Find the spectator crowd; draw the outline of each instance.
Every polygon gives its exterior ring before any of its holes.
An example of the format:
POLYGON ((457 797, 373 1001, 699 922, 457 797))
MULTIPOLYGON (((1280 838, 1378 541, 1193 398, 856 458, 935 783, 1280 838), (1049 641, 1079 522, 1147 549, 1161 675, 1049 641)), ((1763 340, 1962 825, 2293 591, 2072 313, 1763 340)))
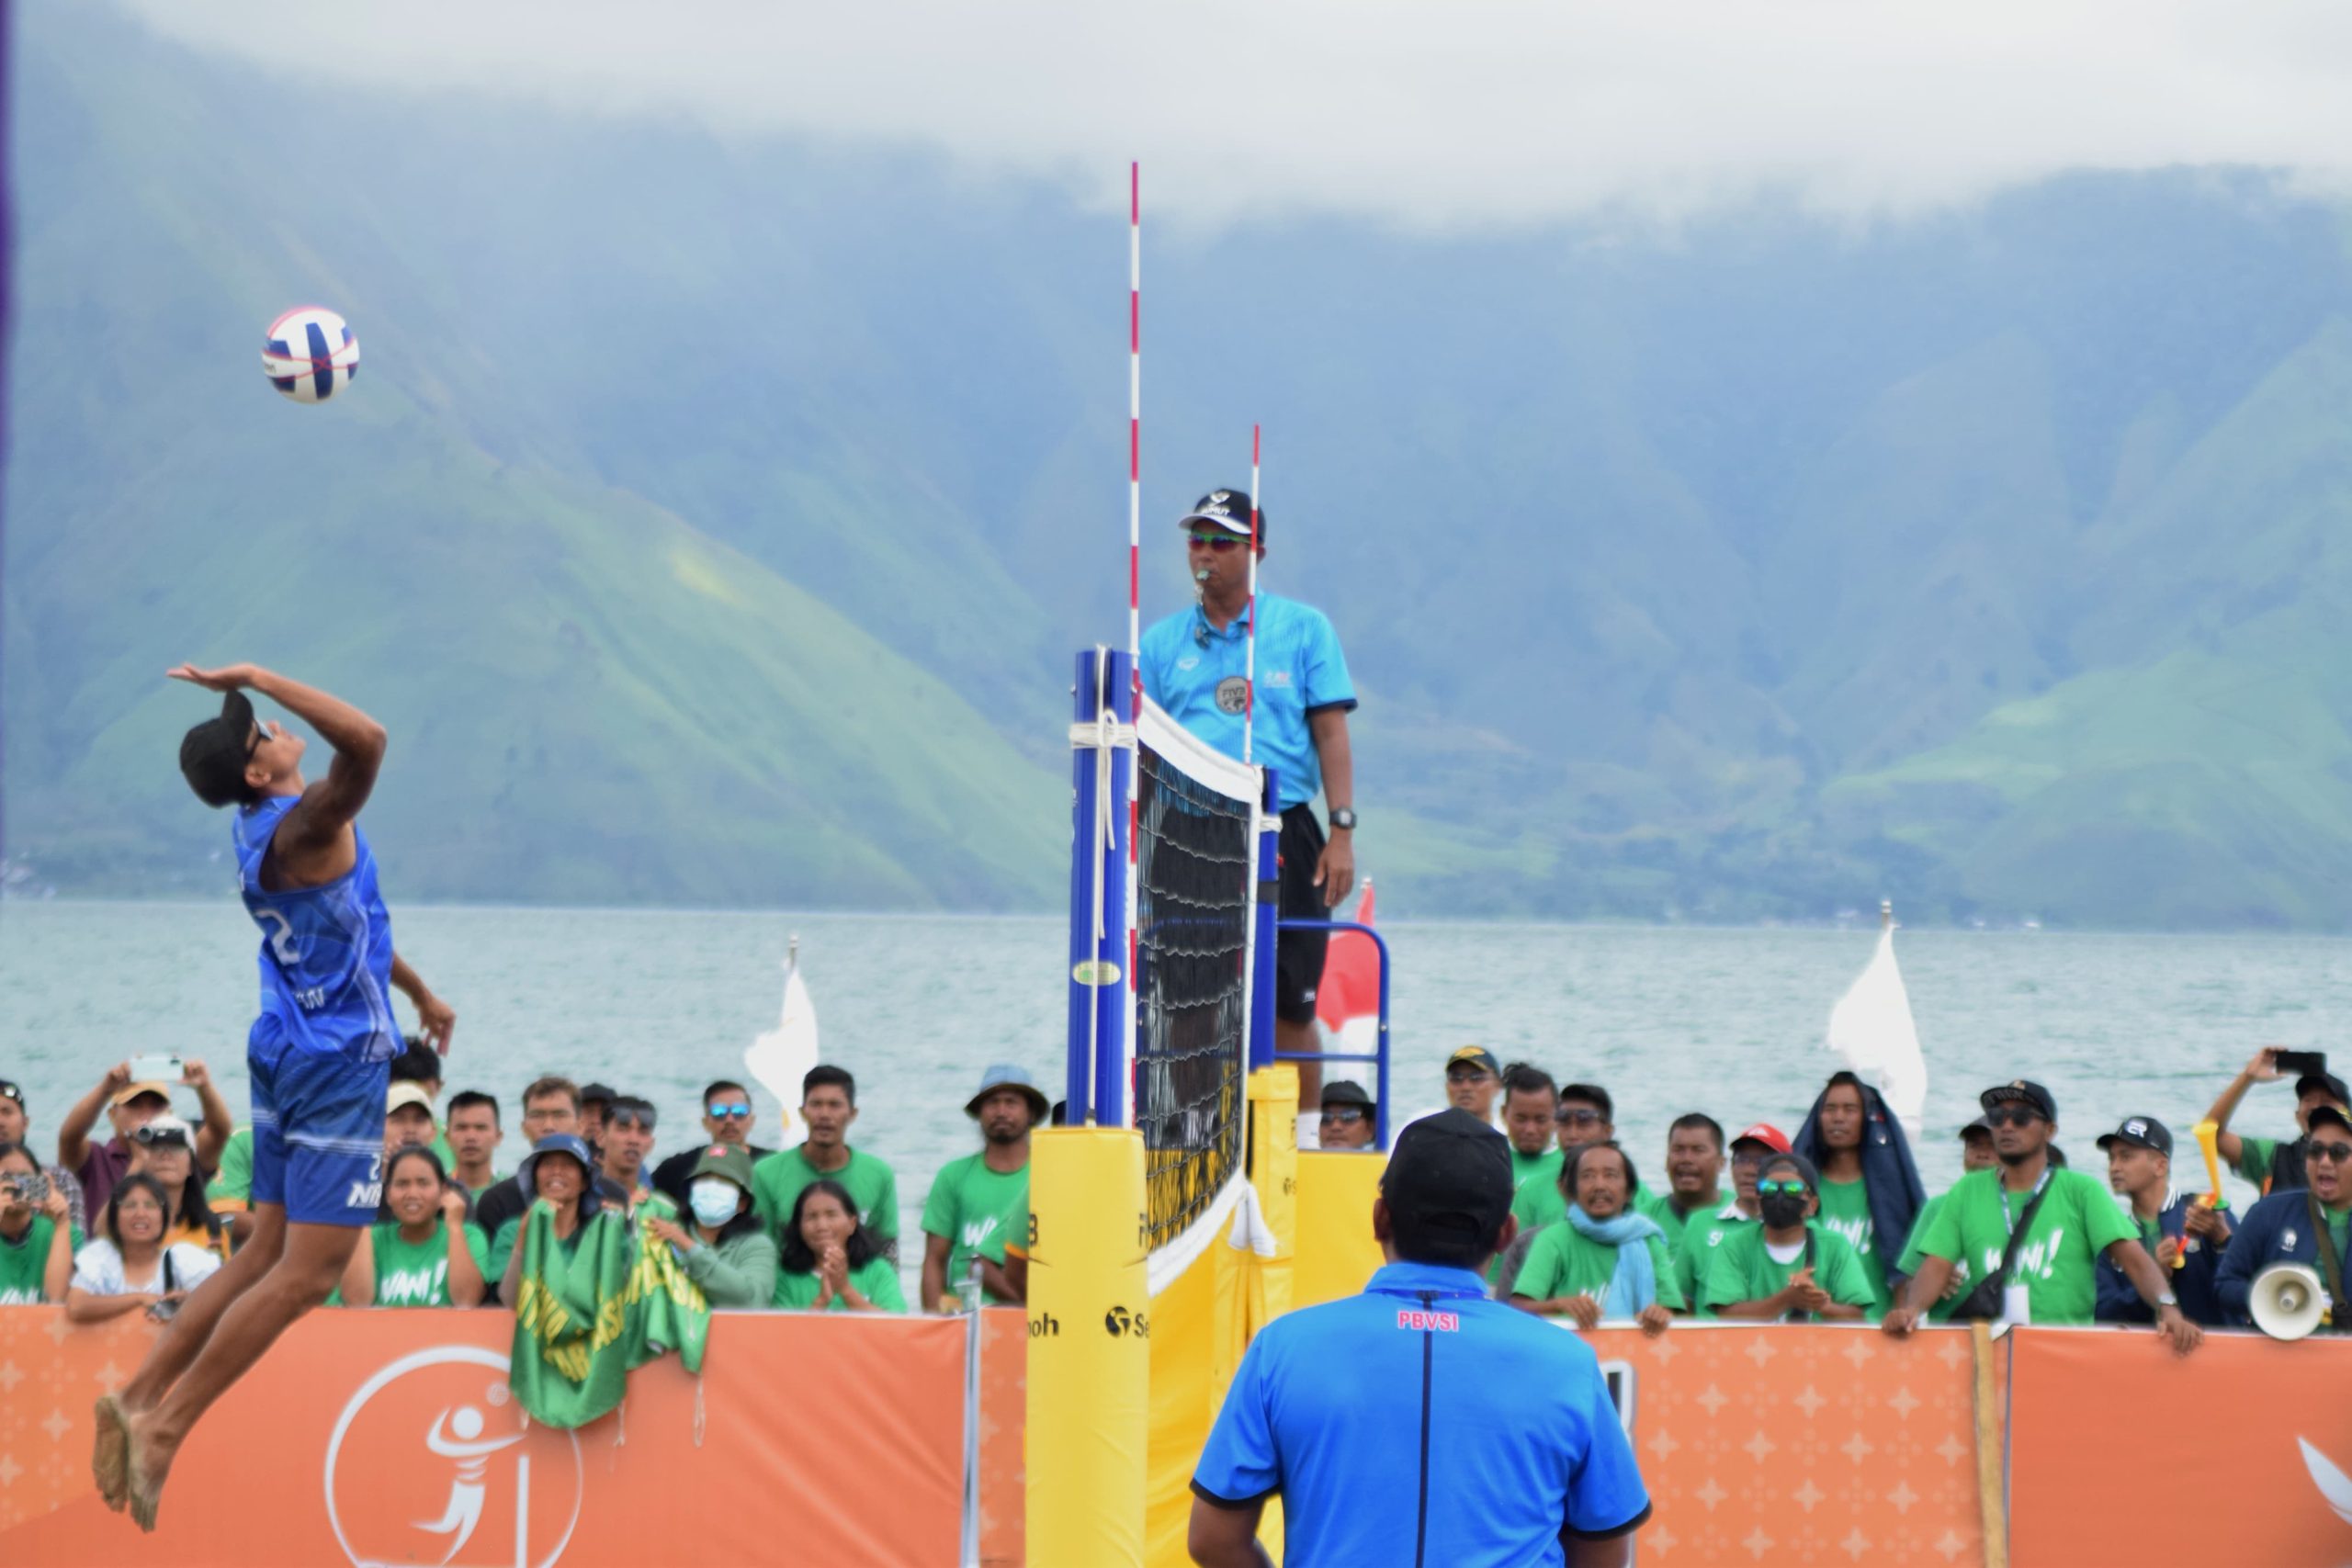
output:
MULTIPOLYGON (((2253 1281, 2273 1262, 2305 1264, 2336 1301, 2352 1241, 2352 1096, 2325 1070, 2295 1076, 2293 1133, 2239 1134, 2230 1124, 2251 1089, 2283 1077, 2272 1049, 2258 1052, 2208 1111, 2221 1157, 2263 1193, 2245 1213, 2175 1183, 2175 1134, 2154 1115, 2134 1114, 2095 1139, 2106 1177, 2067 1165, 2052 1091, 2026 1078, 1984 1088, 1980 1116, 1957 1131, 1963 1175, 1944 1192, 1926 1192, 1904 1129, 1874 1089, 1849 1072, 1830 1076, 1793 1135, 1761 1121, 1732 1133, 1702 1110, 1670 1121, 1657 1181, 1618 1131, 1610 1091, 1464 1045, 1444 1064, 1446 1101, 1505 1134, 1513 1168, 1512 1235, 1487 1276, 1496 1299, 1581 1326, 1624 1321, 1658 1335, 1681 1317, 1793 1321, 1870 1320, 1893 1334, 1951 1319, 2153 1325, 2186 1352, 2206 1328, 2247 1326, 2253 1281)), ((332 1299, 345 1305, 466 1307, 513 1302, 524 1223, 537 1205, 552 1213, 559 1247, 605 1208, 628 1215, 633 1246, 668 1247, 715 1308, 903 1313, 898 1173, 854 1140, 859 1087, 847 1068, 820 1065, 802 1081, 799 1144, 776 1151, 752 1143, 753 1100, 743 1083, 722 1077, 704 1088, 698 1127, 666 1149, 656 1108, 644 1097, 551 1075, 525 1085, 516 1101, 527 1155, 511 1173, 495 1168, 506 1107, 481 1089, 444 1095, 442 1057, 413 1041, 390 1073, 379 1211, 332 1299)), ((75 1322, 171 1310, 236 1247, 250 1219, 251 1133, 232 1123, 201 1061, 179 1066, 202 1113, 193 1125, 172 1113, 172 1084, 117 1066, 62 1116, 51 1143, 37 1136, 18 1086, 0 1079, 0 1303, 61 1302, 75 1322)), ((1030 1136, 1050 1104, 1023 1069, 991 1065, 966 1106, 978 1145, 938 1172, 922 1209, 917 1310, 959 1311, 967 1287, 1001 1304, 1024 1300, 1030 1136)), ((1357 1082, 1334 1078, 1319 1087, 1320 1147, 1378 1154, 1378 1108, 1357 1082)))

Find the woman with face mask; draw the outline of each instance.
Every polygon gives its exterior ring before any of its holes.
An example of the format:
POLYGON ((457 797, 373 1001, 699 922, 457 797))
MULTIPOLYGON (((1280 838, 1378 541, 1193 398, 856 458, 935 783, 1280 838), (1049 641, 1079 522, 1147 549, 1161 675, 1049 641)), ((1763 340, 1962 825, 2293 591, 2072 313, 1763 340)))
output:
POLYGON ((1718 1315, 1726 1319, 1858 1320, 1864 1316, 1873 1296, 1858 1254, 1842 1235, 1818 1222, 1818 1177, 1810 1162, 1797 1154, 1770 1156, 1758 1171, 1757 1189, 1760 1224, 1733 1227, 1709 1260, 1702 1284, 1702 1301, 1718 1315))
POLYGON ((423 1307, 472 1307, 484 1300, 489 1242, 479 1227, 467 1222, 464 1190, 447 1180, 438 1156, 426 1145, 411 1145, 397 1150, 386 1166, 384 1196, 393 1218, 375 1223, 355 1249, 340 1287, 342 1303, 356 1306, 423 1307))
POLYGON ((906 1304, 894 1265, 880 1254, 869 1230, 861 1223, 854 1200, 839 1182, 820 1179, 801 1190, 785 1232, 773 1304, 795 1310, 905 1312, 906 1304))
POLYGON ((648 1235, 673 1247, 689 1279, 700 1286, 710 1308, 769 1308, 775 1292, 778 1263, 777 1247, 752 1212, 751 1159, 741 1147, 713 1144, 697 1159, 686 1186, 690 1213, 684 1224, 662 1212, 649 1213, 643 1224, 648 1235))
POLYGON ((155 1177, 142 1172, 128 1176, 114 1189, 102 1213, 105 1233, 77 1252, 67 1294, 67 1318, 75 1323, 98 1323, 142 1309, 161 1320, 174 1314, 180 1303, 220 1266, 217 1255, 187 1243, 170 1244, 164 1239, 170 1201, 155 1177))

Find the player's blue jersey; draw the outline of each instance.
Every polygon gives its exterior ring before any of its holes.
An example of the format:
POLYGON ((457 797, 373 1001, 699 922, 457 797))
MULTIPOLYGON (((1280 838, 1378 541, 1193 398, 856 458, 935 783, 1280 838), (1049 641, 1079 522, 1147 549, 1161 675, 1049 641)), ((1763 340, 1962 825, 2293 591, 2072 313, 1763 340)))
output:
POLYGON ((262 887, 261 868, 274 832, 298 796, 274 796, 235 812, 232 826, 243 900, 263 935, 259 956, 262 1018, 276 1021, 290 1041, 311 1050, 345 1054, 366 1063, 388 1060, 402 1048, 390 1000, 390 977, 393 949, 389 915, 379 893, 377 865, 366 836, 356 825, 356 862, 346 874, 323 886, 272 892, 262 887))

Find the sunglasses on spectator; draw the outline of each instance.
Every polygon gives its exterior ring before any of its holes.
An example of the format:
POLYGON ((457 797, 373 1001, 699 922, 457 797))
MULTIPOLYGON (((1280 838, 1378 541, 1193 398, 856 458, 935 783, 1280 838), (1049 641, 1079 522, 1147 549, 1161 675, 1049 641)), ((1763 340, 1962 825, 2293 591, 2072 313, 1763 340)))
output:
POLYGON ((1344 1125, 1366 1121, 1366 1113, 1359 1108, 1344 1108, 1340 1109, 1324 1109, 1321 1113, 1321 1120, 1328 1122, 1339 1122, 1344 1125))
POLYGON ((1555 1121, 1561 1123, 1581 1125, 1599 1123, 1604 1120, 1603 1114, 1596 1109, 1586 1107, 1568 1108, 1564 1106, 1555 1113, 1555 1121))
POLYGON ((608 1123, 616 1127, 627 1127, 637 1126, 651 1132, 656 1124, 655 1115, 650 1111, 626 1109, 608 1111, 608 1123))
POLYGON ((2023 1106, 2011 1105, 1994 1108, 1984 1113, 1984 1119, 1991 1126, 2025 1126, 2042 1120, 2038 1111, 2023 1106))
POLYGON ((1810 1190, 1801 1179, 1771 1179, 1758 1183, 1758 1193, 1769 1193, 1791 1195, 1803 1195, 1810 1190))
POLYGON ((2324 1160, 2340 1164, 2352 1163, 2352 1143, 2324 1143, 2312 1142, 2308 1146, 2308 1157, 2312 1159, 2324 1160))
POLYGON ((1454 1083, 1463 1083, 1481 1081, 1492 1076, 1482 1068, 1472 1066, 1459 1066, 1447 1069, 1447 1081, 1454 1083))
POLYGON ((749 1119, 752 1113, 752 1106, 746 1104, 713 1104, 707 1107, 707 1114, 715 1119, 749 1119))
POLYGON ((1247 545, 1248 540, 1242 536, 1221 533, 1211 534, 1195 532, 1189 536, 1189 542, 1193 546, 1205 547, 1221 554, 1247 545))

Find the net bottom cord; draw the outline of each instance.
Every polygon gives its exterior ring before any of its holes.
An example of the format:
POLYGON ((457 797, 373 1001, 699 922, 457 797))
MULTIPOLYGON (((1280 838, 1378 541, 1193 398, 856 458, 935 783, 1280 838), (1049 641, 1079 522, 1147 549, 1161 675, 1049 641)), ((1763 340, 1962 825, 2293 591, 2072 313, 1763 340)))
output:
MULTIPOLYGON (((1236 1176, 1176 1238, 1148 1254, 1147 1261, 1147 1289, 1155 1297, 1173 1283, 1215 1243, 1248 1191, 1252 1213, 1255 1209, 1255 1197, 1247 1178, 1236 1176)), ((1254 1222, 1259 1230, 1263 1228, 1262 1219, 1254 1222)), ((1257 1246, 1254 1235, 1250 1245, 1257 1246)))

